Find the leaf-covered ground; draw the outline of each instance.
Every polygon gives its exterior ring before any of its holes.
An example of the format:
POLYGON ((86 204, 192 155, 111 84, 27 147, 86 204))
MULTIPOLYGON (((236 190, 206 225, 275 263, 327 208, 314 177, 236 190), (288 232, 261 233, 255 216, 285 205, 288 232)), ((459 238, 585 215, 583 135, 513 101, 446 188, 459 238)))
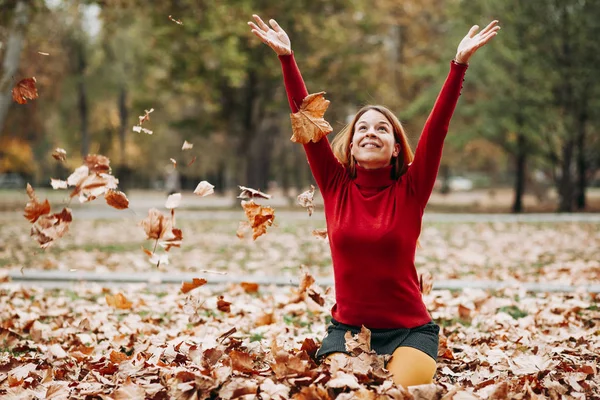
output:
MULTIPOLYGON (((516 282, 513 288, 495 292, 435 290, 424 298, 434 320, 443 328, 435 384, 411 389, 409 394, 393 385, 382 366, 382 359, 366 353, 347 361, 339 358, 327 365, 315 363, 312 357, 324 333, 335 293, 312 285, 308 290, 286 287, 243 285, 224 286, 206 285, 185 293, 173 285, 107 287, 87 283, 60 290, 41 289, 12 282, 0 283, 0 398, 164 399, 245 398, 276 399, 378 399, 560 398, 598 398, 600 394, 598 370, 600 341, 600 296, 588 293, 527 293, 517 287, 519 282, 590 284, 600 280, 600 231, 597 223, 451 223, 425 222, 416 259, 419 272, 431 272, 435 281, 444 279, 493 280, 516 282), (317 303, 320 295, 326 300, 322 306, 317 303)), ((237 220, 227 217, 201 220, 179 216, 177 222, 184 236, 182 247, 170 250, 170 264, 159 266, 164 273, 196 272, 199 278, 212 279, 202 268, 236 274, 300 277, 303 264, 316 276, 332 275, 327 241, 312 236, 312 230, 325 227, 323 218, 278 218, 266 234, 254 241, 250 238, 240 239, 234 234, 243 215, 237 220)), ((157 270, 140 248, 151 248, 137 217, 131 213, 119 220, 74 219, 69 233, 43 252, 29 236, 29 223, 19 214, 3 214, 0 219, 0 266, 7 269, 81 270, 100 273, 149 272, 157 270)))
POLYGON ((0 291, 0 394, 1 398, 128 399, 206 399, 210 398, 311 399, 400 399, 417 398, 436 399, 507 398, 592 398, 599 395, 600 314, 598 297, 587 294, 531 294, 510 290, 495 293, 435 291, 424 297, 433 317, 442 328, 437 377, 433 385, 411 388, 409 395, 395 386, 382 368, 382 359, 366 353, 347 361, 338 358, 330 364, 316 364, 311 357, 325 330, 333 293, 323 294, 326 303, 321 307, 306 293, 287 287, 260 287, 235 285, 227 287, 202 286, 184 295, 178 287, 168 286, 154 290, 144 287, 104 288, 94 285, 84 285, 67 290, 46 290, 23 287, 16 283, 4 283, 0 291), (107 299, 122 299, 108 307, 107 299))

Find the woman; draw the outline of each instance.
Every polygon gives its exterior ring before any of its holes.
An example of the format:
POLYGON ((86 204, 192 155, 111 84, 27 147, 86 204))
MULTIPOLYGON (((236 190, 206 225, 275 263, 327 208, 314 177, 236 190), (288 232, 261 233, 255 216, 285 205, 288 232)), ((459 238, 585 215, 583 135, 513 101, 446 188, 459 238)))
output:
MULTIPOLYGON (((422 132, 414 157, 400 122, 389 110, 381 106, 367 106, 358 111, 351 123, 335 137, 332 148, 326 137, 315 143, 311 141, 304 146, 312 172, 323 196, 334 271, 336 303, 332 309, 332 322, 318 352, 318 357, 326 357, 334 353, 346 353, 344 336, 346 332, 358 333, 363 325, 371 330, 371 348, 379 354, 392 354, 388 367, 396 383, 405 387, 415 385, 431 383, 435 373, 440 328, 433 322, 423 302, 414 260, 424 210, 433 188, 441 159, 443 142, 462 87, 463 78, 470 58, 477 49, 489 42, 499 31, 498 21, 493 21, 478 34, 478 26, 473 26, 459 45, 448 76, 422 132)), ((249 22, 253 33, 276 52, 281 62, 286 89, 291 110, 295 113, 308 93, 294 59, 288 36, 274 20, 270 20, 270 27, 254 14, 255 23, 249 22)))

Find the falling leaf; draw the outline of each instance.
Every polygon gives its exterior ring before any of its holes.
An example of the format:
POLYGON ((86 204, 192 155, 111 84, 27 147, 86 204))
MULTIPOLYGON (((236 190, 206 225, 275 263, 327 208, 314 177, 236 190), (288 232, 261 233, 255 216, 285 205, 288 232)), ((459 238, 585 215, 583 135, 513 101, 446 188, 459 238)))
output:
POLYGON ((177 161, 175 159, 171 158, 170 159, 171 163, 172 163, 174 168, 177 168, 177 161))
POLYGON ((296 113, 291 114, 291 119, 293 134, 291 141, 304 144, 310 141, 317 142, 333 130, 331 126, 323 117, 328 107, 330 102, 323 97, 325 92, 322 92, 308 95, 303 101, 299 109, 296 113))
POLYGON ((123 192, 117 190, 111 189, 105 193, 105 199, 107 204, 112 207, 120 210, 129 208, 129 200, 123 192))
POLYGON ((165 208, 169 209, 173 209, 179 207, 181 200, 182 196, 181 193, 174 193, 170 195, 169 195, 167 199, 165 204, 165 208))
POLYGON ((313 236, 324 239, 327 239, 328 235, 326 227, 325 229, 316 229, 312 231, 313 236))
POLYGON ((253 240, 256 240, 260 236, 266 233, 267 228, 273 224, 274 218, 274 209, 267 206, 261 206, 251 201, 242 201, 241 204, 244 210, 249 223, 253 231, 253 240))
POLYGON ((205 285, 207 282, 207 280, 202 278, 194 278, 193 277, 192 282, 182 282, 181 291, 181 292, 185 294, 198 287, 205 285))
POLYGON ((57 148, 53 151, 52 156, 52 157, 59 161, 66 161, 66 154, 67 156, 66 150, 65 150, 61 148, 57 148))
POLYGON ((46 56, 48 56, 51 54, 44 52, 38 51, 38 54, 46 56))
POLYGON ((190 166, 195 162, 197 157, 195 156, 194 155, 190 162, 189 161, 187 165, 188 167, 190 166))
POLYGON ((34 190, 28 182, 27 187, 27 193, 30 199, 30 201, 25 205, 24 215, 26 219, 33 223, 42 215, 50 213, 50 202, 46 199, 42 204, 38 199, 36 195, 34 190))
POLYGON ((69 226, 72 221, 72 214, 69 208, 65 208, 59 213, 41 215, 37 221, 32 226, 30 235, 36 239, 40 245, 43 250, 54 243, 54 241, 64 236, 68 232, 69 226))
POLYGON ((111 307, 118 309, 131 309, 133 304, 127 300, 127 298, 121 293, 117 293, 117 294, 113 296, 113 295, 106 294, 105 297, 107 304, 111 307))
POLYGON ((236 231, 236 236, 241 239, 243 239, 245 236, 246 231, 250 228, 250 223, 249 225, 248 221, 240 221, 238 227, 236 231))
POLYGON ((133 127, 133 131, 138 133, 143 132, 149 135, 152 135, 153 133, 153 131, 142 127, 138 125, 133 127))
POLYGON ((162 239, 166 232, 168 232, 171 228, 171 224, 170 220, 165 217, 159 210, 153 208, 149 210, 148 215, 141 223, 147 236, 147 239, 162 239))
POLYGON ((12 90, 12 94, 13 100, 19 104, 26 104, 28 99, 31 100, 38 98, 38 94, 36 86, 36 81, 35 76, 31 78, 25 78, 18 82, 12 90))
POLYGON ((433 278, 430 272, 427 271, 419 275, 419 280, 420 290, 422 294, 426 295, 430 293, 432 289, 433 285, 433 278))
POLYGON ((185 150, 192 149, 194 145, 193 144, 188 142, 185 139, 184 142, 182 146, 182 150, 185 150))
POLYGON ((257 283, 247 282, 241 282, 240 285, 244 290, 247 293, 257 293, 259 289, 259 285, 257 283))
POLYGON ((241 191, 240 195, 236 198, 244 199, 259 198, 269 199, 272 197, 271 196, 267 194, 254 189, 241 186, 237 185, 241 191))
POLYGON ((84 163, 88 168, 89 172, 98 174, 105 173, 110 173, 110 165, 109 167, 110 162, 109 158, 105 156, 97 154, 89 154, 84 158, 84 163))
POLYGON ((67 181, 51 178, 51 182, 50 182, 53 189, 67 189, 68 187, 67 181))
POLYGON ((196 194, 201 197, 205 197, 214 193, 214 186, 208 182, 206 181, 201 181, 197 186, 194 191, 194 194, 196 194))
POLYGON ((175 19, 170 15, 167 17, 172 21, 179 25, 183 25, 182 21, 175 19))
POLYGON ((79 167, 67 178, 67 182, 69 186, 77 186, 85 179, 89 176, 89 168, 85 165, 83 165, 79 167))
POLYGON ((219 296, 217 300, 217 308, 221 311, 228 313, 231 311, 230 306, 231 304, 232 303, 224 300, 224 296, 219 296))
POLYGON ((309 216, 311 216, 314 211, 314 205, 313 200, 315 191, 315 187, 311 184, 311 189, 300 194, 297 198, 298 204, 308 209, 309 216))
POLYGON ((180 247, 183 239, 183 235, 181 229, 173 228, 170 233, 168 233, 162 238, 165 239, 161 242, 161 246, 163 246, 167 252, 173 247, 180 247))
POLYGON ((150 120, 150 113, 151 113, 155 110, 152 108, 149 110, 144 110, 145 114, 143 116, 139 116, 139 124, 137 124, 141 126, 143 123, 144 122, 150 120))

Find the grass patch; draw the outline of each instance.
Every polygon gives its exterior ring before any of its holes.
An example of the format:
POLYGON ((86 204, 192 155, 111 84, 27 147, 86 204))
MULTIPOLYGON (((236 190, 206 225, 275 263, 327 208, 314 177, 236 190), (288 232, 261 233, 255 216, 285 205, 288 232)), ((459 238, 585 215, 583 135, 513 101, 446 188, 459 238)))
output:
POLYGON ((510 315, 515 319, 519 319, 527 316, 528 314, 524 311, 518 308, 517 306, 511 305, 512 306, 507 306, 499 308, 497 311, 500 312, 504 312, 510 315))

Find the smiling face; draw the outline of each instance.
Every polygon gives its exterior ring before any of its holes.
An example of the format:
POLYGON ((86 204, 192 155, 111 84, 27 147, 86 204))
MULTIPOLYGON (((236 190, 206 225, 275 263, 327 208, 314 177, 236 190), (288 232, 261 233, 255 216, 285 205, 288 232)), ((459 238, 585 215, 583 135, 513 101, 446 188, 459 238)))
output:
POLYGON ((359 166, 366 169, 375 169, 384 167, 390 165, 392 157, 397 157, 400 151, 400 144, 396 142, 393 127, 389 120, 380 112, 374 109, 369 109, 357 120, 354 126, 353 135, 350 147, 351 154, 355 159, 359 166))

